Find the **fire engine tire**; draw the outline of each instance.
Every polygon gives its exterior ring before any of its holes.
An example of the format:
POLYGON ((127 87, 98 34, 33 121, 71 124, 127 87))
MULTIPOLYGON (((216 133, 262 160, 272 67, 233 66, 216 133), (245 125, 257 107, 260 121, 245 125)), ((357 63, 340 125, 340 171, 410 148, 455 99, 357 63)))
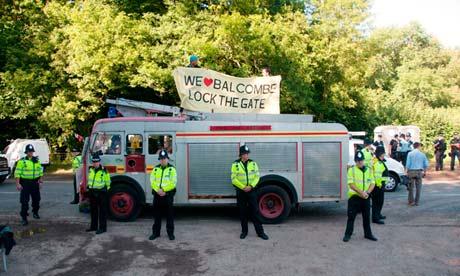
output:
POLYGON ((278 186, 272 185, 267 185, 269 186, 264 186, 258 189, 257 192, 258 193, 257 198, 259 210, 258 214, 260 219, 263 224, 279 224, 289 216, 291 209, 292 205, 288 193, 284 189, 278 186))
POLYGON ((117 221, 131 221, 135 220, 138 216, 141 210, 141 202, 140 197, 134 189, 128 185, 124 184, 119 184, 112 187, 109 192, 109 197, 108 201, 109 205, 109 211, 111 218, 117 221))
POLYGON ((7 176, 0 176, 0 184, 1 184, 6 180, 7 176))

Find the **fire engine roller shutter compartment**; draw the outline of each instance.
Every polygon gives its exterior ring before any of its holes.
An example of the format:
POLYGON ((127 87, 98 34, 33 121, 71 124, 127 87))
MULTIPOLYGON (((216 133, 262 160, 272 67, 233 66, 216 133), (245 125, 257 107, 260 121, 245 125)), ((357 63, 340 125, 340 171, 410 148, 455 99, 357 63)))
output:
POLYGON ((250 158, 256 161, 259 167, 262 177, 257 188, 260 220, 265 224, 276 224, 281 222, 289 216, 293 201, 290 199, 295 197, 291 193, 296 193, 295 189, 291 190, 287 184, 287 178, 292 179, 297 177, 297 142, 249 142, 246 143, 251 150, 250 158), (270 181, 264 181, 269 175, 270 181))

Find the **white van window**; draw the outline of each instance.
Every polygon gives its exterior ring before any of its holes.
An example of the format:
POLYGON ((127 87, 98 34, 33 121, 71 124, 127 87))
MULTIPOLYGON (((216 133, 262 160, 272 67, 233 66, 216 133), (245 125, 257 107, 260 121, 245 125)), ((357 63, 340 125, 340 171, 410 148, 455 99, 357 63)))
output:
POLYGON ((173 147, 172 149, 173 141, 173 137, 170 135, 149 135, 148 138, 148 153, 151 154, 157 154, 163 149, 167 150, 168 153, 171 154, 173 153, 173 147))
POLYGON ((126 136, 126 154, 129 155, 139 155, 143 153, 143 136, 139 134, 130 134, 126 136))
POLYGON ((96 153, 97 152, 102 152, 102 154, 109 155, 116 155, 121 154, 121 136, 117 134, 99 133, 97 136, 93 145, 92 152, 96 153))

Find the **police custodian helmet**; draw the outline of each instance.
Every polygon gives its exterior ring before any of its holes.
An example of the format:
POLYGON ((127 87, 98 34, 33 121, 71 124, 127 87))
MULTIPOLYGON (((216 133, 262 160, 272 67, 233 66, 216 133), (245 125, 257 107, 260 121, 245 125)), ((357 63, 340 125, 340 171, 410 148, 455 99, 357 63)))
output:
POLYGON ((250 151, 247 145, 244 145, 240 147, 239 151, 239 155, 247 154, 251 152, 250 151))
POLYGON ((161 150, 159 153, 158 161, 159 160, 168 158, 169 160, 169 158, 168 154, 166 150, 161 150))
POLYGON ((364 156, 364 155, 361 151, 357 151, 357 153, 355 155, 355 162, 362 161, 365 159, 364 156))
POLYGON ((32 144, 27 144, 29 145, 26 145, 25 150, 26 155, 28 152, 35 152, 34 148, 32 144))

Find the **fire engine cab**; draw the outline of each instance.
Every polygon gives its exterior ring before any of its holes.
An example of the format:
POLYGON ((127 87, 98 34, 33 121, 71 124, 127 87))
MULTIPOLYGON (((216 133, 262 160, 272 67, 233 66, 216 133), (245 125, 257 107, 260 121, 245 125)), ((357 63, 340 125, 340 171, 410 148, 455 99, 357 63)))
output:
POLYGON ((178 108, 121 99, 106 101, 115 106, 123 117, 101 119, 95 122, 91 135, 85 144, 83 155, 83 174, 80 186, 82 196, 85 192, 87 175, 91 154, 97 152, 101 154, 102 164, 111 173, 112 181, 109 197, 109 208, 111 216, 116 220, 125 221, 134 220, 140 212, 142 207, 153 200, 150 182, 150 174, 158 162, 158 152, 163 149, 168 151, 171 163, 176 167, 178 179, 175 204, 180 205, 207 204, 236 204, 235 190, 230 179, 232 162, 237 159, 240 145, 247 144, 251 151, 250 158, 258 163, 261 176, 257 189, 261 220, 265 223, 278 223, 287 218, 292 208, 303 202, 338 201, 346 199, 347 186, 346 177, 349 147, 348 131, 343 125, 334 123, 314 123, 311 115, 282 114, 278 115, 256 114, 227 114, 183 112, 178 108), (173 116, 157 116, 168 112, 173 116))

